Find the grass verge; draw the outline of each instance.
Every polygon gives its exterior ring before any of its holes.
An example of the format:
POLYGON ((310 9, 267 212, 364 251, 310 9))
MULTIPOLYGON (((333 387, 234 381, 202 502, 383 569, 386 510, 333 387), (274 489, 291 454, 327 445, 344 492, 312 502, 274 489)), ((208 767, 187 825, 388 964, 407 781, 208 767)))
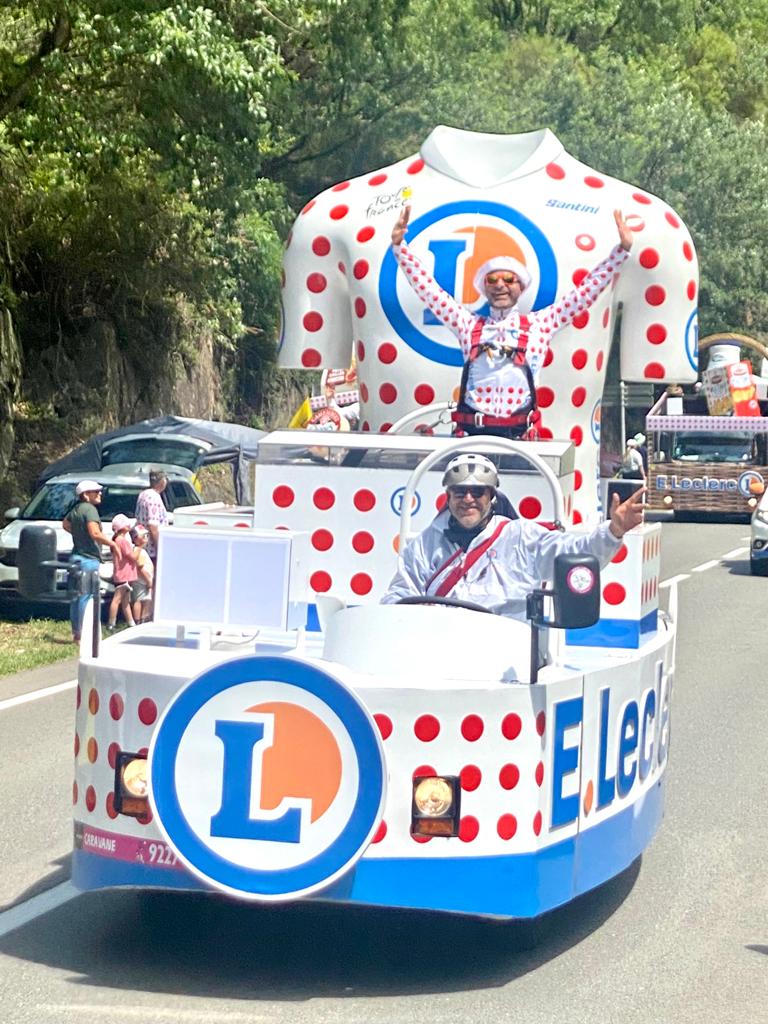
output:
POLYGON ((58 621, 51 619, 32 619, 28 621, 18 622, 0 621, 0 676, 6 675, 46 665, 76 655, 77 649, 72 640, 69 621, 58 621))

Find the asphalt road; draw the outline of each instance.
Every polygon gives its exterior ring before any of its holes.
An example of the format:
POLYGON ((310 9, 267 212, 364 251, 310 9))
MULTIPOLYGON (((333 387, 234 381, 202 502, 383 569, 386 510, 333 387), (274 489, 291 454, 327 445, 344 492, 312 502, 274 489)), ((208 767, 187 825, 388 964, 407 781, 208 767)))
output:
POLYGON ((768 929, 765 874, 768 822, 764 785, 768 715, 765 630, 768 619, 768 580, 749 577, 745 551, 748 528, 736 525, 664 524, 662 556, 663 578, 685 575, 679 584, 679 633, 666 818, 652 846, 624 875, 546 919, 541 944, 527 950, 528 931, 508 924, 398 911, 297 907, 256 910, 209 897, 122 892, 77 896, 46 912, 46 900, 68 897, 74 690, 67 688, 18 705, 8 699, 54 684, 54 675, 0 682, 0 760, 3 784, 0 842, 0 1023, 63 1024, 86 1019, 104 1024, 259 1021, 328 1024, 472 1021, 536 1024, 659 1024, 767 1022, 768 929))

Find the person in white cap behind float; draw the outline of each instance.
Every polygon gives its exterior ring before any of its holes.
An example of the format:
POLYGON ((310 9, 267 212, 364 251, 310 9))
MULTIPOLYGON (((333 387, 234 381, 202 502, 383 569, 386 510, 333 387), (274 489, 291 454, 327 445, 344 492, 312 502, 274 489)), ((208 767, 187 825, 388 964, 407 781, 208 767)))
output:
POLYGON ((517 307, 520 296, 531 283, 530 274, 523 264, 512 256, 500 255, 484 263, 475 274, 474 283, 476 291, 487 298, 490 306, 490 317, 478 316, 466 309, 438 285, 405 242, 411 207, 405 206, 398 217, 391 236, 394 253, 400 267, 415 292, 436 317, 455 334, 460 343, 464 364, 460 386, 458 406, 453 415, 457 434, 490 434, 513 438, 534 437, 539 416, 536 404, 535 383, 555 332, 566 326, 593 304, 628 257, 634 238, 620 210, 613 211, 620 241, 611 252, 573 291, 538 311, 522 314, 517 307))
POLYGON ((596 555, 603 568, 617 552, 625 532, 643 523, 642 488, 622 503, 615 493, 610 506, 610 517, 589 534, 565 533, 502 514, 502 495, 497 493, 499 480, 495 464, 483 455, 463 452, 448 463, 442 482, 448 493, 447 505, 424 531, 407 544, 398 561, 398 569, 380 603, 393 604, 407 597, 438 597, 474 603, 502 615, 526 620, 526 596, 552 575, 557 554, 596 555))
MULTIPOLYGON (((95 480, 87 479, 78 483, 75 492, 78 501, 62 521, 62 528, 72 536, 73 544, 70 562, 80 566, 84 570, 97 570, 103 559, 101 545, 107 545, 115 558, 120 554, 117 544, 103 533, 98 508, 102 499, 102 486, 95 480)), ((74 642, 80 642, 83 615, 88 595, 73 598, 70 605, 70 617, 74 642)))
POLYGON ((119 555, 113 560, 113 578, 114 592, 109 610, 107 630, 115 630, 118 610, 122 610, 123 616, 130 627, 135 625, 131 603, 132 587, 138 576, 137 561, 130 533, 136 525, 135 519, 119 513, 112 520, 113 538, 119 550, 119 555))

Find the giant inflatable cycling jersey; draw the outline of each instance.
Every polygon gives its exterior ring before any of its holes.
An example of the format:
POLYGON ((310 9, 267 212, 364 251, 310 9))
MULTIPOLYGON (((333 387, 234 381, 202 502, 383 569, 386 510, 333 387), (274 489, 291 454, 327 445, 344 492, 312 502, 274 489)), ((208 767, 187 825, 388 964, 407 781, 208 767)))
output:
POLYGON ((539 309, 574 287, 618 242, 612 210, 621 208, 635 236, 631 255, 612 284, 572 325, 556 333, 537 384, 543 438, 572 439, 576 449, 574 521, 590 522, 597 515, 597 474, 601 401, 612 333, 621 306, 621 378, 631 381, 678 382, 696 379, 698 267, 690 235, 680 217, 661 200, 633 186, 593 170, 569 155, 548 129, 519 136, 484 135, 438 126, 418 153, 391 166, 336 185, 308 203, 295 222, 285 253, 280 364, 293 367, 340 367, 357 357, 363 430, 381 431, 414 408, 457 398, 462 360, 457 340, 419 300, 398 268, 389 241, 400 208, 409 203, 413 211, 406 240, 441 286, 478 315, 487 311, 487 302, 471 284, 477 267, 496 254, 515 255, 533 276, 519 303, 522 312, 539 309))

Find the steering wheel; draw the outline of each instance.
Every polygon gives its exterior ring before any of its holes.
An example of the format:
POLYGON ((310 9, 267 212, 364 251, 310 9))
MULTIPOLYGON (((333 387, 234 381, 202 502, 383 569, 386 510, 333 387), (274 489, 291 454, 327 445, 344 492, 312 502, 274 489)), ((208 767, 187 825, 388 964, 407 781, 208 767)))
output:
POLYGON ((401 605, 439 605, 489 614, 497 614, 490 609, 479 604, 472 602, 449 597, 424 595, 412 595, 400 599, 393 603, 401 605))

